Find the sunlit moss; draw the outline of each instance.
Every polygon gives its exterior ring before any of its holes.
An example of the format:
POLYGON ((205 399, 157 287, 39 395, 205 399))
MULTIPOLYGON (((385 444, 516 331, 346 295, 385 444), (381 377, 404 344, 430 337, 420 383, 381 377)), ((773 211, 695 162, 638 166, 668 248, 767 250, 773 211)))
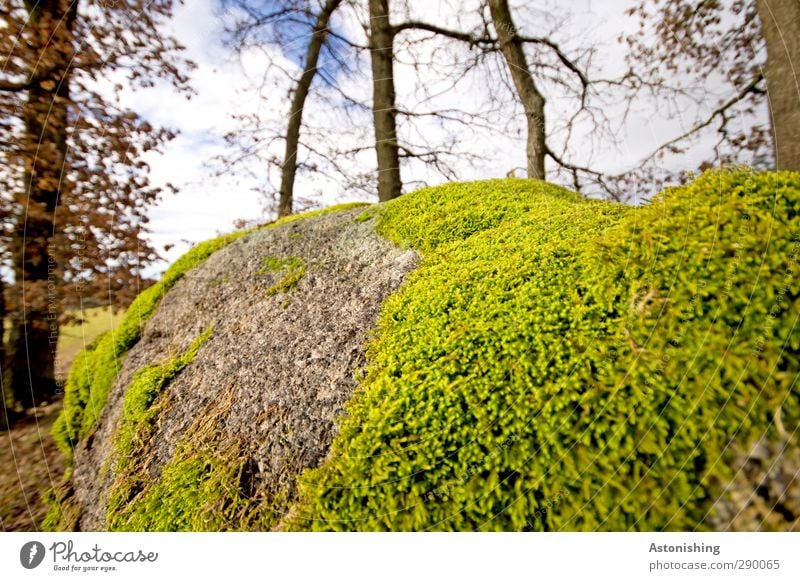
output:
POLYGON ((131 383, 126 389, 123 402, 122 413, 114 439, 114 453, 108 460, 108 465, 113 467, 114 481, 109 491, 108 514, 107 525, 112 530, 117 520, 123 518, 126 508, 130 505, 134 491, 146 487, 150 476, 141 463, 146 444, 152 434, 155 422, 160 413, 164 411, 162 406, 155 405, 158 397, 174 378, 188 365, 193 361, 202 345, 213 333, 210 328, 191 343, 187 351, 160 364, 148 365, 136 372, 131 383))
MULTIPOLYGON (((732 481, 731 442, 743 449, 762 437, 777 440, 796 432, 800 418, 800 333, 796 330, 800 301, 800 174, 711 171, 685 187, 669 189, 641 209, 588 200, 561 188, 531 180, 499 180, 428 188, 372 208, 356 220, 376 219, 378 230, 397 244, 422 252, 422 265, 385 304, 368 353, 369 366, 348 408, 326 463, 300 478, 301 497, 284 526, 292 530, 703 530, 726 483, 732 481)), ((259 497, 247 484, 249 443, 225 439, 216 426, 227 411, 217 401, 197 418, 156 480, 145 482, 127 505, 109 513, 111 528, 126 530, 242 530, 271 528, 288 500, 259 497)), ((72 370, 98 366, 105 338, 81 355, 72 370)), ((69 380, 78 402, 85 407, 95 388, 81 376, 69 380)), ((271 271, 293 270, 277 258, 264 266, 271 271)), ((71 423, 77 435, 85 420, 71 423)))
POLYGON ((402 288, 385 303, 374 341, 368 347, 368 373, 350 404, 326 464, 301 478, 301 495, 288 528, 320 530, 686 530, 708 528, 707 518, 730 476, 729 445, 733 440, 745 447, 761 437, 778 438, 797 429, 799 417, 800 334, 797 330, 800 302, 800 174, 758 173, 743 170, 709 172, 688 186, 667 190, 645 208, 633 208, 587 200, 542 182, 511 180, 451 185, 419 191, 384 205, 378 229, 398 244, 423 251, 424 260, 402 288))

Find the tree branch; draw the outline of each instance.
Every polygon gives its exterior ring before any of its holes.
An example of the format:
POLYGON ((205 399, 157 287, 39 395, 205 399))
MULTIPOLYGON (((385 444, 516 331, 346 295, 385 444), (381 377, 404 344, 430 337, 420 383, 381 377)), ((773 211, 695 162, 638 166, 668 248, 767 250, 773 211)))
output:
POLYGON ((15 82, 4 80, 0 80, 0 91, 9 92, 20 92, 24 91, 28 89, 33 85, 33 81, 21 82, 15 82))
POLYGON ((582 105, 585 105, 586 95, 590 81, 584 72, 570 59, 566 55, 561 49, 559 45, 547 38, 518 36, 519 40, 524 43, 542 45, 547 47, 553 51, 559 60, 566 68, 577 76, 582 86, 582 93, 581 97, 582 105))
POLYGON ((720 131, 724 131, 727 121, 727 116, 728 110, 751 94, 763 94, 764 91, 758 86, 764 78, 762 73, 758 72, 754 78, 736 95, 718 107, 703 121, 697 124, 687 131, 680 135, 666 142, 658 147, 641 161, 641 165, 648 163, 665 151, 673 147, 678 143, 685 140, 712 124, 714 120, 718 117, 723 120, 723 124, 720 128, 720 131))
POLYGON ((496 45, 496 40, 488 37, 473 36, 472 34, 447 29, 428 23, 417 21, 408 21, 399 24, 392 27, 395 35, 406 30, 417 30, 429 32, 466 43, 472 46, 476 46, 483 45, 489 47, 496 45))

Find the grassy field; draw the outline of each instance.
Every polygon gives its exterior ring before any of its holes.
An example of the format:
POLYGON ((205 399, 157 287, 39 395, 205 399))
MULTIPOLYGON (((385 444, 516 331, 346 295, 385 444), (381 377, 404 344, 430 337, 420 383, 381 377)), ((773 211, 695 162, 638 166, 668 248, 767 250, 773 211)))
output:
MULTIPOLYGON (((65 376, 68 372, 72 361, 77 353, 90 343, 99 335, 113 328, 118 321, 119 314, 115 315, 109 307, 99 307, 84 310, 82 316, 83 322, 77 322, 62 326, 60 332, 57 350, 57 358, 56 371, 58 376, 65 376)), ((77 317, 82 315, 79 311, 71 313, 77 317)))
MULTIPOLYGON (((65 376, 68 372, 72 361, 78 352, 93 341, 98 335, 111 329, 119 322, 118 318, 109 307, 93 307, 81 311, 76 309, 69 312, 73 317, 82 319, 81 323, 76 321, 61 326, 57 348, 56 372, 58 376, 65 376)), ((8 321, 5 321, 3 338, 7 341, 9 329, 8 321)))

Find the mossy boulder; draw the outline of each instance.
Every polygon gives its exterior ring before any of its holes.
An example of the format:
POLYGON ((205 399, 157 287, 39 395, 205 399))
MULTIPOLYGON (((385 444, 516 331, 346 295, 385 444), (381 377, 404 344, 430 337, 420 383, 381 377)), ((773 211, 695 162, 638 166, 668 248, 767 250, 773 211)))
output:
MULTIPOLYGON (((642 208, 591 200, 543 182, 511 179, 427 188, 388 203, 294 222, 272 231, 268 244, 240 253, 246 239, 233 243, 193 271, 214 282, 197 301, 193 331, 182 338, 171 363, 145 360, 152 349, 134 347, 116 376, 99 362, 99 345, 84 353, 68 382, 67 404, 86 402, 97 381, 79 369, 102 369, 100 393, 115 389, 93 429, 84 407, 66 412, 64 422, 85 451, 76 456, 75 473, 105 475, 92 495, 74 486, 53 512, 78 516, 61 527, 178 530, 233 529, 322 530, 788 530, 800 527, 799 449, 800 377, 800 174, 760 173, 743 169, 708 172, 685 187, 668 189, 642 208), (222 293, 244 275, 264 279, 249 308, 267 309, 273 323, 254 352, 252 343, 258 335, 222 293), (257 364, 262 382, 236 372, 243 349, 257 364), (383 281, 375 292, 358 292, 342 303, 337 297, 346 289, 369 284, 370 276, 383 281), (106 442, 100 455, 85 452, 99 433, 106 442), (351 357, 335 365, 338 350, 358 344, 351 357), (324 418, 325 429, 303 437, 316 418, 324 418), (100 500, 102 516, 86 507, 89 499, 100 500), (232 318, 240 328, 220 331, 232 318), (313 374, 300 370, 316 360, 313 374)), ((146 344, 172 308, 181 326, 189 319, 169 301, 183 292, 177 285, 147 311, 159 313, 137 331, 146 344)))

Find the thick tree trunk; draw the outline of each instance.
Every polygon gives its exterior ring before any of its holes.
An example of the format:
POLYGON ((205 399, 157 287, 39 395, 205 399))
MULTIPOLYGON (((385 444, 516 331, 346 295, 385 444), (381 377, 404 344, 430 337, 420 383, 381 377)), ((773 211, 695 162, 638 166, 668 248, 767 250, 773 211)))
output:
POLYGON ((54 238, 56 231, 55 213, 66 162, 69 97, 69 65, 74 47, 72 33, 79 3, 68 0, 49 0, 30 4, 29 20, 41 55, 34 75, 39 79, 28 91, 25 109, 25 143, 27 160, 24 178, 25 186, 24 209, 17 222, 14 249, 14 301, 9 346, 9 368, 14 398, 27 409, 55 393, 55 360, 60 310, 60 277, 54 238))
POLYGON ((394 32, 389 19, 389 0, 369 0, 370 28, 370 45, 373 82, 373 111, 378 171, 378 192, 380 201, 388 201, 401 195, 402 185, 399 164, 399 150, 396 125, 396 103, 393 66, 394 59, 393 50, 394 32))
POLYGON ((524 52, 524 46, 518 35, 507 0, 489 0, 489 7, 503 55, 508 65, 510 73, 527 118, 527 169, 529 178, 545 179, 545 158, 546 152, 545 129, 545 99, 539 91, 531 74, 524 52))
POLYGON ((800 171, 800 0, 757 0, 757 8, 767 49, 767 61, 765 73, 773 134, 773 138, 777 170, 800 171))
POLYGON ((325 41, 331 16, 341 3, 341 0, 328 0, 323 7, 317 18, 312 36, 307 49, 304 72, 298 81, 292 101, 286 135, 286 145, 281 180, 280 197, 278 209, 278 218, 290 215, 293 210, 293 194, 297 168, 297 158, 304 106, 317 69, 320 53, 325 41))

